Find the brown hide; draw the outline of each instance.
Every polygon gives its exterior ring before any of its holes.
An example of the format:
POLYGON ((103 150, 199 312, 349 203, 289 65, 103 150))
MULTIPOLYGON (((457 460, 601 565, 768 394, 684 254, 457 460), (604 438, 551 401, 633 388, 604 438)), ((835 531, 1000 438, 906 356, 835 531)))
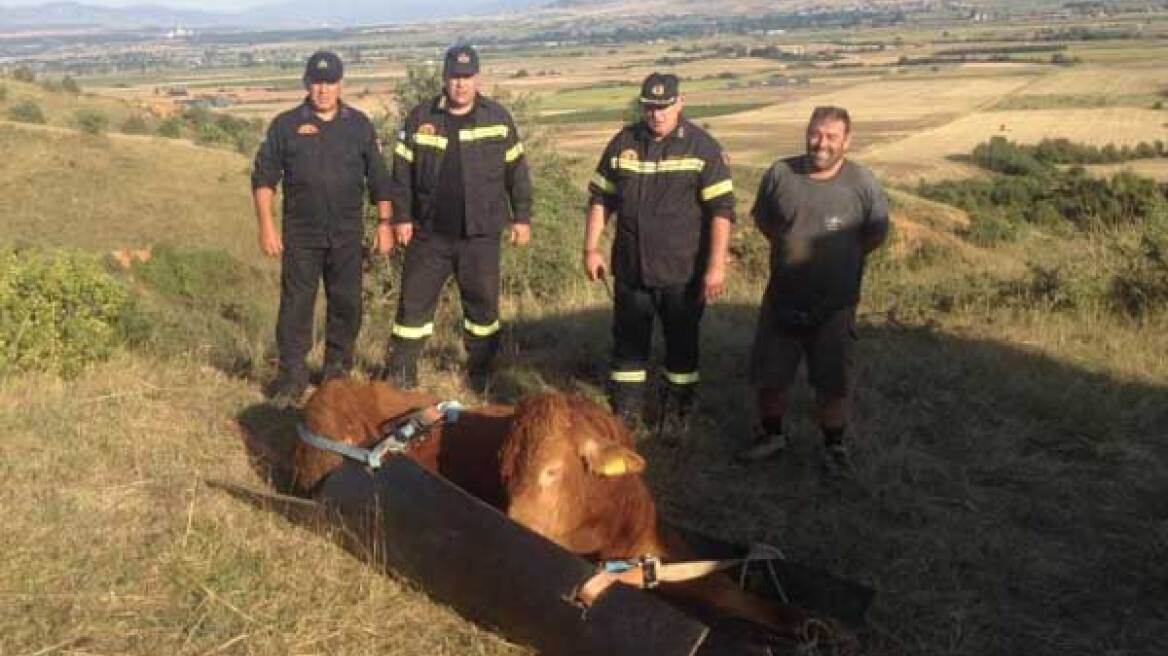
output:
MULTIPOLYGON (((513 411, 510 406, 486 405, 464 410, 453 424, 439 423, 430 428, 425 439, 412 445, 407 455, 429 470, 455 483, 471 494, 499 508, 503 508, 504 498, 499 478, 498 456, 502 439, 509 427, 513 411)), ((365 382, 347 379, 335 379, 326 382, 310 397, 304 408, 304 424, 315 433, 343 443, 363 447, 371 447, 380 440, 382 424, 396 420, 420 408, 431 406, 441 400, 425 392, 403 391, 380 382, 365 382)), ((314 448, 297 440, 293 449, 292 460, 295 484, 305 492, 313 491, 321 480, 344 463, 341 456, 314 448)))
MULTIPOLYGON (((650 491, 639 474, 645 463, 632 449, 632 435, 613 415, 583 397, 551 393, 524 398, 517 406, 511 428, 502 445, 502 478, 508 500, 507 513, 512 519, 577 554, 600 560, 655 554, 665 563, 694 560, 698 558, 679 536, 661 527, 650 491)), ((798 639, 812 638, 833 642, 850 652, 851 638, 838 624, 828 621, 809 622, 810 616, 801 609, 767 601, 744 592, 729 576, 718 574, 683 582, 661 583, 660 592, 700 611, 747 619, 785 636, 798 639)))
MULTIPOLYGON (((691 560, 696 557, 680 537, 661 529, 650 491, 639 474, 645 463, 634 451, 631 433, 606 410, 581 396, 550 393, 526 397, 517 406, 489 405, 465 410, 456 423, 432 426, 425 440, 413 446, 407 455, 468 492, 507 512, 510 518, 576 554, 598 560, 657 554, 664 563, 691 560)), ((381 424, 440 401, 429 393, 400 391, 382 383, 342 379, 325 382, 304 405, 304 422, 311 431, 355 446, 368 447, 379 441, 381 424)), ((745 593, 728 576, 716 575, 684 582, 661 584, 660 592, 700 611, 747 619, 789 637, 805 637, 808 615, 800 609, 771 603, 745 593)), ((294 479, 300 488, 309 492, 330 472, 342 465, 342 457, 297 442, 293 452, 294 479)), ((819 638, 838 637, 844 632, 831 622, 829 633, 820 633, 819 638)))

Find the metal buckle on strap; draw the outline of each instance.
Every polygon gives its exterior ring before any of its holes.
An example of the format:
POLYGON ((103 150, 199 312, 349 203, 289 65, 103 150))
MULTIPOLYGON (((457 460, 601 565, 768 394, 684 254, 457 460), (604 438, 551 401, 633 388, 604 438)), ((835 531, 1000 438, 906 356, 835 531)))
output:
POLYGON ((649 589, 656 587, 659 583, 658 574, 658 568, 660 561, 657 556, 647 554, 642 556, 638 560, 638 564, 642 572, 642 588, 649 589))
POLYGON ((383 440, 370 450, 339 442, 313 432, 302 423, 297 424, 298 435, 302 441, 316 448, 332 452, 365 464, 375 470, 380 468, 386 455, 402 453, 432 426, 440 421, 451 423, 457 422, 463 407, 458 401, 449 400, 422 409, 408 415, 383 432, 383 440))

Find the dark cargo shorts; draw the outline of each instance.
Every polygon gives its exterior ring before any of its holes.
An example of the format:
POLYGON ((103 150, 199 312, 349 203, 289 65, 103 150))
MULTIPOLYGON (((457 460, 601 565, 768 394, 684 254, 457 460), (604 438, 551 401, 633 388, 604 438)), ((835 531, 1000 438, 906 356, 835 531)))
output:
POLYGON ((794 383, 800 362, 806 356, 809 382, 820 397, 832 399, 846 397, 848 386, 848 371, 855 334, 854 330, 855 306, 847 306, 834 311, 819 321, 800 321, 806 317, 791 317, 781 310, 776 310, 773 303, 764 301, 761 309, 752 352, 751 380, 757 387, 787 389, 794 383))

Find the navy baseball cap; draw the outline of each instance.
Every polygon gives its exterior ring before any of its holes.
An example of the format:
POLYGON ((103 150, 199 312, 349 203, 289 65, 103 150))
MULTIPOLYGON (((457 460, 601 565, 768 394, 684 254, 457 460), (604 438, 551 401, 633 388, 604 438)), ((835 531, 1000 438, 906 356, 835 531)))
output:
POLYGON ((672 105, 677 101, 679 93, 679 80, 676 75, 659 73, 655 72, 646 77, 642 85, 640 99, 641 105, 664 107, 672 105))
POLYGON ((471 76, 479 73, 479 58, 475 49, 468 45, 460 45, 449 48, 445 53, 443 72, 443 76, 471 76))
POLYGON ((343 65, 340 59, 335 53, 328 51, 317 51, 310 56, 307 62, 304 77, 309 82, 321 82, 334 83, 340 81, 343 76, 343 65))

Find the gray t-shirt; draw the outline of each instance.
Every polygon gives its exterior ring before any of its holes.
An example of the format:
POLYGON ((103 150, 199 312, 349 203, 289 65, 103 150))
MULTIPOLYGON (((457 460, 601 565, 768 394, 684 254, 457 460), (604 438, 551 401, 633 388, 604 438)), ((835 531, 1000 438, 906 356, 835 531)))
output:
POLYGON ((805 155, 775 161, 762 179, 752 212, 756 225, 771 241, 770 276, 765 299, 777 305, 821 314, 858 302, 864 261, 864 244, 871 241, 879 242, 887 235, 889 212, 886 198, 871 171, 846 159, 838 174, 830 180, 816 180, 809 177, 810 169, 805 155))

